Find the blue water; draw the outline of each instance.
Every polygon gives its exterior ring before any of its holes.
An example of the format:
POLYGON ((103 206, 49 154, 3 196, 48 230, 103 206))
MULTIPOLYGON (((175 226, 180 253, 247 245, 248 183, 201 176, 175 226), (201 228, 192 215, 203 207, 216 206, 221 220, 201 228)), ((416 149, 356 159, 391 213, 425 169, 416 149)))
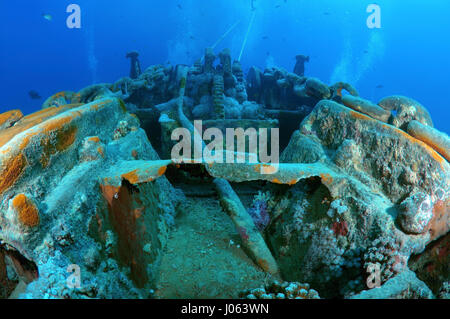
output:
MULTIPOLYGON (((233 57, 238 57, 252 15, 251 0, 76 0, 69 1, 54 0, 1 0, 0 8, 0 112, 19 107, 25 114, 38 110, 44 99, 58 91, 67 90, 76 91, 95 82, 113 82, 129 73, 129 62, 125 57, 126 52, 133 50, 140 52, 140 59, 143 69, 152 64, 177 63, 191 64, 202 55, 204 48, 213 44, 237 21, 239 25, 216 47, 216 52, 226 47, 231 48, 233 57), (82 29, 68 29, 66 7, 71 3, 79 4, 82 11, 82 29), (28 95, 29 90, 36 90, 42 96, 43 100, 32 100, 28 95), (52 14, 52 21, 44 19, 42 14, 52 14)), ((381 6, 381 29, 369 29, 366 25, 367 14, 366 7, 372 1, 352 0, 255 0, 255 17, 242 58, 244 70, 253 65, 260 67, 275 65, 292 70, 295 62, 294 56, 299 53, 310 55, 312 60, 306 65, 306 75, 317 77, 331 85, 336 81, 348 81, 357 88, 361 96, 376 102, 384 96, 399 94, 414 98, 428 108, 438 129, 450 133, 450 104, 448 94, 450 87, 450 42, 448 36, 450 32, 450 2, 446 0, 421 1, 417 0, 384 0, 375 2, 381 6)))

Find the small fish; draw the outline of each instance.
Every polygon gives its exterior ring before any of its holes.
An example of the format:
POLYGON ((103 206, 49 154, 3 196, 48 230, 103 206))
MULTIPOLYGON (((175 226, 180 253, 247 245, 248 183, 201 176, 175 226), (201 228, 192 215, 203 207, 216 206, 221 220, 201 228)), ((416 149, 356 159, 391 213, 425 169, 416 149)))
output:
POLYGON ((28 95, 29 95, 31 99, 36 100, 43 98, 39 95, 39 93, 34 90, 30 90, 28 93, 28 95))
POLYGON ((384 88, 385 87, 381 84, 380 84, 375 87, 378 89, 384 88))
POLYGON ((330 15, 330 14, 331 13, 327 12, 322 13, 327 16, 330 15))
POLYGON ((183 9, 181 5, 182 4, 177 4, 177 8, 181 10, 183 9))
POLYGON ((280 5, 279 4, 274 7, 276 8, 280 8, 282 6, 280 5))
POLYGON ((364 50, 364 54, 367 54, 369 51, 368 50, 364 50))
POLYGON ((52 20, 52 16, 49 14, 44 14, 43 12, 42 16, 43 18, 49 21, 51 21, 52 20))
POLYGON ((263 36, 262 39, 264 40, 268 39, 268 36, 263 36))

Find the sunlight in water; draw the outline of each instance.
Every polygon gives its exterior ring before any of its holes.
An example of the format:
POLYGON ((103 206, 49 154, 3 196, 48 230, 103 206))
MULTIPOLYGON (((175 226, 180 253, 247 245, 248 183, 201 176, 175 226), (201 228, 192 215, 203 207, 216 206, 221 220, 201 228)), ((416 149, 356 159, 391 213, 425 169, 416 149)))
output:
POLYGON ((355 50, 351 39, 347 37, 341 59, 333 71, 330 79, 330 83, 335 83, 339 81, 343 81, 357 85, 358 83, 374 66, 378 62, 383 58, 385 51, 385 47, 383 35, 378 31, 372 31, 365 49, 359 54, 357 50, 355 50))

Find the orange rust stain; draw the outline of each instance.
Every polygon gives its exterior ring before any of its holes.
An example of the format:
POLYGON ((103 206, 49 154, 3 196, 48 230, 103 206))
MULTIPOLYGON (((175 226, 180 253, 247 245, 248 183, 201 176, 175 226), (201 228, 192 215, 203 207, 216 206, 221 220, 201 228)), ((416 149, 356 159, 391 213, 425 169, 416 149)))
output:
POLYGON ((97 110, 101 108, 103 106, 107 104, 112 102, 112 100, 107 100, 105 101, 104 101, 91 105, 91 109, 93 110, 97 110))
POLYGON ((26 122, 32 122, 38 119, 51 117, 52 116, 56 115, 65 106, 60 106, 62 107, 52 107, 46 108, 30 114, 22 118, 21 123, 26 122))
POLYGON ((437 153, 434 149, 424 142, 418 139, 399 129, 394 127, 393 130, 409 140, 411 142, 419 145, 423 147, 431 157, 435 160, 443 167, 443 165, 445 161, 443 157, 437 153))
POLYGON ((42 138, 41 142, 42 150, 41 163, 43 167, 47 167, 51 156, 57 153, 65 150, 73 144, 76 138, 77 126, 71 125, 67 127, 57 131, 55 136, 47 134, 42 138))
POLYGON ((65 150, 74 143, 74 142, 76 138, 76 134, 78 130, 76 126, 72 126, 68 127, 68 128, 58 132, 56 138, 56 150, 60 152, 65 150))
POLYGON ((336 92, 338 93, 336 94, 342 98, 342 89, 344 88, 340 87, 342 88, 338 88, 336 92))
POLYGON ((139 183, 140 179, 137 173, 137 169, 135 170, 134 170, 125 174, 121 175, 121 177, 125 179, 131 183, 131 184, 135 184, 139 183))
POLYGON ((9 147, 1 151, 2 154, 6 154, 10 152, 11 151, 11 147, 9 147))
POLYGON ((109 220, 117 236, 117 259, 121 264, 131 268, 130 277, 138 288, 143 288, 148 281, 147 266, 148 260, 142 253, 143 240, 146 231, 142 228, 143 224, 141 220, 135 219, 134 210, 138 207, 142 207, 142 205, 135 206, 140 201, 139 194, 132 192, 126 187, 114 188, 103 185, 102 188, 103 195, 108 203, 109 220), (116 198, 113 197, 117 194, 116 198))
POLYGON ((326 173, 328 174, 320 174, 320 175, 322 182, 323 183, 327 185, 331 184, 333 181, 333 179, 330 174, 326 173))
POLYGON ((27 164, 25 156, 21 152, 19 155, 7 161, 0 170, 0 177, 1 175, 0 184, 0 194, 1 194, 10 187, 15 184, 15 183, 21 175, 25 168, 27 164))
POLYGON ((38 210, 35 204, 31 201, 23 194, 19 194, 13 199, 12 203, 13 207, 16 211, 18 215, 17 216, 22 225, 29 227, 36 227, 39 223, 40 219, 38 210))
POLYGON ((139 219, 142 215, 142 213, 144 209, 144 207, 138 207, 140 208, 136 208, 133 212, 134 216, 135 219, 139 219))
MULTIPOLYGON (((44 109, 26 116, 17 122, 14 126, 2 131, 0 134, 0 147, 4 146, 7 143, 17 135, 47 120, 52 117, 72 108, 82 105, 80 104, 71 104, 58 107, 52 107, 44 109)), ((33 136, 27 136, 22 143, 22 147, 28 146, 29 139, 33 136)), ((55 126, 55 123, 51 124, 55 126)), ((51 127, 48 128, 51 129, 51 127)))
POLYGON ((431 155, 433 156, 433 158, 439 162, 442 162, 444 158, 440 156, 437 152, 444 154, 448 151, 447 150, 441 147, 431 140, 426 136, 422 134, 417 135, 419 136, 412 137, 422 142, 433 151, 431 155))
POLYGON ((61 107, 51 107, 43 109, 25 116, 22 120, 31 120, 31 121, 38 118, 46 117, 50 117, 55 115, 58 114, 61 109, 66 108, 63 106, 59 106, 61 107))
POLYGON ((65 106, 71 104, 76 104, 83 105, 81 104, 80 103, 81 99, 81 95, 70 91, 63 91, 55 94, 51 96, 48 100, 47 104, 52 105, 52 107, 57 106, 57 107, 61 106, 65 106))
POLYGON ((133 158, 137 159, 138 155, 138 152, 137 151, 133 149, 131 155, 132 153, 133 158))
POLYGON ((262 167, 262 173, 265 174, 273 174, 277 172, 277 167, 267 164, 257 164, 253 166, 254 171, 258 173, 261 173, 261 165, 262 167))
POLYGON ((100 108, 100 104, 93 104, 91 107, 92 110, 98 110, 100 108))
POLYGON ((71 116, 64 116, 66 117, 52 119, 47 122, 44 127, 44 132, 49 132, 61 129, 67 124, 73 120, 73 117, 71 116))
POLYGON ((0 135, 0 147, 4 146, 6 144, 17 135, 33 126, 43 121, 41 120, 37 120, 37 123, 30 123, 23 125, 16 125, 1 132, 0 135))
POLYGON ((440 200, 435 203, 433 209, 433 217, 430 223, 430 242, 445 234, 449 231, 448 223, 450 211, 450 197, 445 200, 440 200))
POLYGON ((159 168, 158 171, 158 176, 161 176, 166 172, 167 166, 163 166, 159 168))
POLYGON ((355 118, 362 120, 367 120, 374 121, 374 119, 359 112, 358 112, 351 110, 349 114, 355 118))
POLYGON ((98 153, 103 157, 104 157, 104 148, 102 147, 98 147, 97 150, 98 153))
POLYGON ((89 141, 93 141, 92 142, 98 143, 100 142, 100 138, 97 136, 93 136, 95 137, 91 137, 87 140, 89 141))
POLYGON ((272 178, 272 183, 281 184, 285 184, 278 179, 279 178, 274 178, 273 180, 272 178))
POLYGON ((432 149, 430 149, 429 152, 430 154, 434 159, 435 160, 440 163, 441 167, 443 166, 444 162, 444 161, 443 157, 438 154, 437 152, 432 149))
MULTIPOLYGON (((102 193, 109 205, 112 205, 115 195, 119 193, 120 189, 120 187, 116 187, 111 185, 105 184, 106 185, 101 184, 100 187, 102 193)), ((108 178, 105 178, 105 182, 107 182, 108 178)))
POLYGON ((291 186, 297 183, 298 179, 293 179, 287 182, 283 182, 278 179, 279 178, 275 178, 270 182, 278 184, 285 184, 291 186))
POLYGON ((269 265, 267 261, 261 258, 259 258, 257 259, 257 263, 263 270, 267 271, 271 269, 270 268, 269 265))
POLYGON ((23 139, 21 145, 20 143, 19 149, 21 150, 25 149, 26 146, 28 146, 31 139, 33 137, 39 134, 39 132, 33 132, 26 134, 26 135, 23 139))
POLYGON ((277 167, 270 165, 265 164, 261 165, 263 166, 263 173, 266 174, 273 174, 277 172, 277 167))
POLYGON ((76 117, 80 117, 82 116, 82 112, 78 110, 74 110, 71 114, 72 114, 74 119, 76 117))
POLYGON ((70 109, 83 105, 84 104, 67 104, 62 106, 54 107, 49 107, 28 115, 24 117, 21 121, 21 123, 30 121, 32 122, 36 120, 37 119, 46 119, 50 118, 70 109))
POLYGON ((53 95, 54 98, 64 97, 66 96, 66 92, 64 91, 60 91, 62 92, 59 92, 53 95))
POLYGON ((23 115, 21 111, 19 110, 13 110, 3 113, 0 114, 0 126, 8 121, 16 121, 23 117, 23 115))

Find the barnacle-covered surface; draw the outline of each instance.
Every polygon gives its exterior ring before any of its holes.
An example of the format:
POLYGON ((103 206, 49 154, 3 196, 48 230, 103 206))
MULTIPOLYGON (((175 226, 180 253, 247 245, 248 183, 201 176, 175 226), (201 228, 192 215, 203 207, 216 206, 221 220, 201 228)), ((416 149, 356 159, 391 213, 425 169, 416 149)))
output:
POLYGON ((14 253, 37 266, 39 276, 33 280, 26 280, 27 288, 22 296, 36 298, 49 297, 60 298, 101 297, 105 298, 122 297, 143 297, 142 293, 135 289, 153 285, 161 249, 167 235, 168 224, 172 222, 178 197, 165 178, 152 182, 153 171, 142 161, 158 160, 158 156, 148 141, 136 118, 125 112, 117 98, 105 98, 80 106, 47 107, 41 116, 33 115, 23 119, 4 132, 9 139, 4 138, 0 154, 0 159, 2 170, 0 232, 3 263, 8 265, 9 273, 21 273, 22 262, 13 263, 8 256, 14 253), (79 265, 83 274, 83 289, 69 289, 66 284, 67 267, 73 264, 79 265), (148 244, 153 248, 147 253, 143 253, 143 247, 148 244), (117 136, 117 130, 124 126, 124 121, 128 127, 117 136), (139 154, 141 161, 136 161, 133 154, 139 154))
POLYGON ((0 114, 0 297, 43 298, 157 298, 234 297, 263 298, 394 298, 448 298, 448 243, 450 199, 449 137, 432 127, 431 117, 424 106, 410 98, 397 96, 388 97, 377 104, 360 97, 351 84, 339 82, 329 86, 321 81, 274 67, 262 70, 252 66, 245 76, 239 62, 232 60, 228 49, 216 55, 208 48, 203 60, 197 61, 184 76, 184 66, 155 65, 110 84, 96 84, 76 92, 66 91, 54 94, 46 100, 41 111, 23 117, 19 110, 0 114), (184 112, 189 120, 203 119, 203 128, 280 128, 280 164, 256 162, 234 163, 195 162, 188 158, 182 163, 170 160, 171 131, 180 126, 177 105, 182 98, 184 112), (235 203, 252 232, 260 232, 258 245, 245 243, 246 234, 235 219, 236 229, 218 202, 214 181, 220 178, 231 184, 237 195, 228 202, 231 213, 235 203), (265 274, 258 260, 250 259, 246 246, 272 254, 280 273, 265 274), (72 289, 67 283, 71 265, 78 265, 82 275, 81 288, 72 289), (178 97, 179 87, 185 88, 184 96, 178 97), (374 290, 373 281, 382 287, 374 290))
POLYGON ((320 297, 315 289, 310 289, 309 284, 304 284, 296 282, 286 282, 280 283, 275 281, 263 287, 252 289, 241 292, 241 296, 247 299, 320 299, 320 297))

